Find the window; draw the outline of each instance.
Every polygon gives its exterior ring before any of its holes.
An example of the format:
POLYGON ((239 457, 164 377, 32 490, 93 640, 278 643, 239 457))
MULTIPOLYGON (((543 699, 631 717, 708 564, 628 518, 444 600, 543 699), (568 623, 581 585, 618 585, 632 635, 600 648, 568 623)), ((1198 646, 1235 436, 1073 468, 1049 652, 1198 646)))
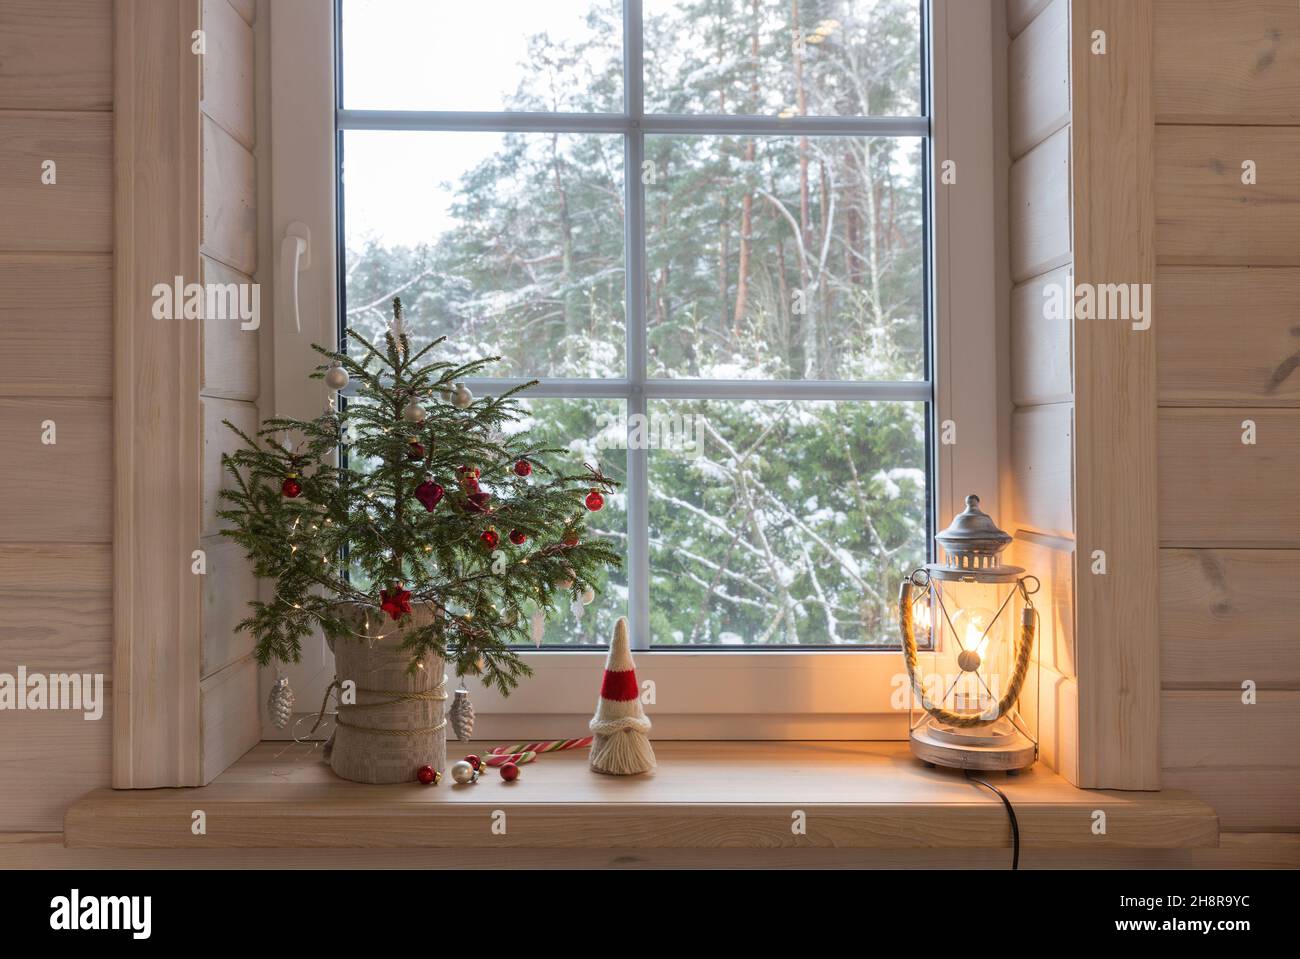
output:
POLYGON ((381 331, 392 294, 402 294, 419 340, 445 334, 452 356, 502 355, 499 380, 470 385, 477 393, 540 378, 529 405, 537 430, 626 484, 593 526, 623 549, 626 563, 590 610, 575 609, 548 624, 547 643, 601 645, 618 615, 629 615, 638 644, 656 647, 892 645, 889 612, 900 576, 925 559, 929 514, 927 437, 931 389, 927 354, 922 13, 917 0, 651 0, 643 4, 606 0, 512 0, 484 6, 396 0, 339 0, 341 208, 346 323, 381 331))
MULTIPOLYGON (((535 377, 535 426, 627 484, 598 517, 628 561, 593 608, 553 624, 546 651, 525 654, 539 673, 504 703, 476 694, 480 713, 581 714, 590 709, 586 679, 617 615, 629 615, 636 645, 657 650, 638 665, 661 680, 655 723, 669 736, 835 736, 885 738, 906 730, 888 703, 897 655, 835 655, 895 645, 890 610, 902 572, 927 558, 929 531, 976 489, 997 507, 994 326, 992 33, 987 8, 948 0, 578 0, 469 4, 339 0, 331 17, 325 4, 293 1, 271 5, 271 176, 265 179, 276 248, 290 222, 309 224, 314 238, 311 268, 301 275, 302 330, 276 319, 274 406, 281 412, 311 416, 323 399, 302 389, 308 342, 335 338, 339 319, 374 329, 391 294, 401 294, 420 335, 448 335, 452 349, 503 356, 499 379, 470 384, 478 395, 535 377), (937 185, 941 161, 975 188, 950 192, 937 185), (955 427, 960 443, 940 442, 940 426, 955 427)), ((323 647, 294 682, 305 697, 329 670, 323 647)), ((488 723, 486 736, 517 731, 488 723)))

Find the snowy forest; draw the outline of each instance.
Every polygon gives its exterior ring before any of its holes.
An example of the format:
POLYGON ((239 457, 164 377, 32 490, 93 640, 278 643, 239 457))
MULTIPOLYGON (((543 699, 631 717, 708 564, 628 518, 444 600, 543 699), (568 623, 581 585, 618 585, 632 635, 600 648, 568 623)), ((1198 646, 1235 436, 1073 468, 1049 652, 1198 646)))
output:
MULTIPOLYGON (((625 171, 622 134, 534 132, 490 135, 491 146, 453 176, 425 184, 448 193, 447 216, 416 243, 350 225, 367 220, 347 192, 357 178, 390 175, 360 160, 364 140, 429 158, 463 152, 453 141, 479 132, 345 132, 346 323, 372 335, 384 328, 390 297, 401 295, 416 342, 446 334, 449 358, 502 355, 495 376, 617 379, 627 376, 623 178, 635 176, 645 193, 646 376, 651 379, 900 381, 925 379, 923 141, 918 138, 826 136, 646 135, 643 169, 625 171)), ((651 399, 648 413, 698 428, 703 448, 649 450, 650 641, 657 646, 894 644, 892 609, 900 577, 927 558, 926 406, 921 402, 651 399)), ((921 114, 921 24, 918 0, 644 0, 646 113, 812 116, 913 116, 921 114)), ((517 89, 497 109, 619 114, 623 108, 621 4, 615 0, 580 0, 582 30, 530 35, 517 89)), ((620 481, 626 480, 623 400, 577 398, 528 400, 532 432, 620 481)), ((565 608, 548 623, 546 643, 603 645, 627 604, 626 568, 613 573, 591 608, 565 608)), ((626 493, 620 490, 589 523, 626 554, 626 493)))

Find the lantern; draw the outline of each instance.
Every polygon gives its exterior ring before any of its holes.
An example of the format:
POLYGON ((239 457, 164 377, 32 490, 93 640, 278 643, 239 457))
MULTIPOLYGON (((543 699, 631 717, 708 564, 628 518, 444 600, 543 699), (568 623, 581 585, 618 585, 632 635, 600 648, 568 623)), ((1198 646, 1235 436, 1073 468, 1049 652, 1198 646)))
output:
POLYGON ((966 508, 936 540, 946 561, 917 568, 901 585, 899 607, 904 659, 913 699, 909 740, 912 753, 928 764, 964 769, 1013 771, 1031 765, 1037 757, 1037 738, 1020 712, 1020 696, 1032 668, 1031 655, 1036 629, 1036 613, 1030 597, 1039 590, 1039 580, 1018 567, 1000 565, 999 556, 1012 540, 980 509, 978 496, 966 497, 966 508))

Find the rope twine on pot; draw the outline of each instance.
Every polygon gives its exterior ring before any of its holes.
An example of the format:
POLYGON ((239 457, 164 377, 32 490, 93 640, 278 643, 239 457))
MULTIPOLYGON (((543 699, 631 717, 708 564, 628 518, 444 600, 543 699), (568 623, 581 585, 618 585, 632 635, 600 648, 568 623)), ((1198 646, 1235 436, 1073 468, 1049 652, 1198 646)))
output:
POLYGON ((917 651, 913 623, 913 589, 916 585, 909 577, 900 585, 899 616, 905 663, 912 689, 926 712, 939 721, 955 727, 968 728, 990 725, 1004 716, 1019 697, 1028 670, 1035 633, 1035 610, 1023 578, 1016 585, 1025 601, 1018 638, 1015 665, 1009 686, 997 704, 996 714, 991 716, 988 710, 973 712, 960 712, 946 709, 930 700, 917 677, 917 651))
MULTIPOLYGON (((366 733, 393 736, 414 736, 438 731, 447 725, 446 716, 435 725, 413 729, 394 729, 365 726, 345 722, 341 715, 343 710, 355 710, 379 708, 406 702, 438 702, 447 700, 446 689, 447 678, 445 674, 443 679, 436 685, 427 690, 417 691, 373 689, 355 687, 355 692, 391 696, 395 698, 380 702, 359 704, 338 703, 338 711, 334 717, 335 725, 366 733)), ((342 686, 341 680, 336 679, 326 690, 313 732, 323 719, 330 693, 342 686)))

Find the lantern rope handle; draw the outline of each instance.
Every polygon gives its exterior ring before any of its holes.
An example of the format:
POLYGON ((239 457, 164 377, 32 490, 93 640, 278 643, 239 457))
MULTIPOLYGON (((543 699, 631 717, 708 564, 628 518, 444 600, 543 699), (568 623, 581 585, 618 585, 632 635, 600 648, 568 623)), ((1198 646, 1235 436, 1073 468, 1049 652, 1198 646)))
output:
POLYGON ((931 701, 924 691, 917 677, 917 650, 914 633, 912 607, 913 582, 910 578, 903 581, 900 588, 899 607, 900 625, 905 663, 913 692, 919 699, 924 710, 939 721, 955 727, 966 728, 989 725, 1003 717, 1018 698, 1027 674, 1035 633, 1035 617, 1033 605, 1022 579, 1017 584, 1026 602, 1022 615, 1015 665, 1009 686, 998 702, 996 715, 989 717, 987 710, 978 712, 960 712, 949 710, 931 701))

